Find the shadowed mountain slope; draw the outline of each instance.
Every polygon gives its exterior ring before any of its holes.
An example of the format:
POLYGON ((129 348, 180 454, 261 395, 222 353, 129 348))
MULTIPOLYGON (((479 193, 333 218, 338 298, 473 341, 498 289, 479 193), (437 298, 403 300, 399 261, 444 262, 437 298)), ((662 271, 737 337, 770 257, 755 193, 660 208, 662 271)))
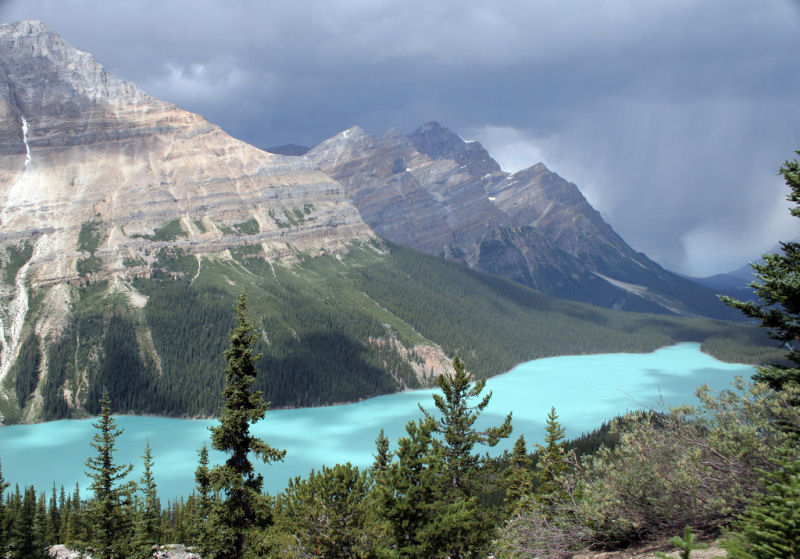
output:
POLYGON ((356 126, 326 140, 305 155, 345 186, 347 195, 373 230, 393 242, 458 261, 472 267, 494 273, 551 294, 614 309, 738 319, 705 287, 667 271, 627 245, 586 200, 577 188, 540 163, 514 174, 505 173, 478 142, 468 142, 433 121, 406 136, 394 129, 379 139, 356 126))

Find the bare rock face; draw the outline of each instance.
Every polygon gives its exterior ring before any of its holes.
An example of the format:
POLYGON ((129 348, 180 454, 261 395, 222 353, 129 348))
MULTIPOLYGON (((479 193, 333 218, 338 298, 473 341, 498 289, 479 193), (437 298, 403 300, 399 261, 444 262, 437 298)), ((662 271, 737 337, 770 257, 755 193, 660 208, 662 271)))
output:
MULTIPOLYGON (((0 25, 0 285, 0 382, 6 378, 19 354, 23 337, 35 333, 42 342, 41 353, 46 361, 46 341, 59 332, 68 319, 76 296, 67 286, 109 280, 112 290, 125 291, 134 305, 141 299, 128 280, 148 274, 161 248, 224 258, 229 248, 244 245, 264 259, 293 258, 298 255, 339 254, 355 242, 375 239, 340 185, 306 159, 270 154, 233 138, 202 117, 156 99, 105 71, 89 54, 76 50, 38 21, 0 25), (37 292, 36 313, 29 313, 32 293, 37 292)), ((26 412, 35 418, 39 402, 34 397, 26 412)))
POLYGON ((178 219, 183 235, 178 244, 193 252, 220 252, 229 245, 242 242, 242 234, 230 225, 255 220, 258 229, 247 227, 247 241, 260 243, 269 255, 283 255, 296 250, 340 250, 351 240, 372 235, 338 184, 301 158, 272 155, 233 138, 201 117, 154 98, 105 71, 89 54, 75 50, 37 21, 0 26, 0 112, 3 116, 0 132, 0 241, 36 236, 42 245, 35 262, 38 282, 52 282, 76 276, 74 261, 81 256, 77 237, 83 223, 100 223, 103 240, 96 253, 110 273, 119 272, 122 258, 143 254, 158 227, 178 219), (302 224, 288 217, 302 211, 302 224))
POLYGON ((540 164, 514 174, 505 173, 478 142, 468 142, 433 121, 406 136, 393 129, 381 138, 373 138, 357 127, 344 131, 309 151, 306 156, 346 187, 348 196, 374 230, 393 242, 452 259, 558 296, 626 310, 726 317, 728 312, 707 289, 669 273, 643 255, 632 250, 580 193, 578 188, 540 164))

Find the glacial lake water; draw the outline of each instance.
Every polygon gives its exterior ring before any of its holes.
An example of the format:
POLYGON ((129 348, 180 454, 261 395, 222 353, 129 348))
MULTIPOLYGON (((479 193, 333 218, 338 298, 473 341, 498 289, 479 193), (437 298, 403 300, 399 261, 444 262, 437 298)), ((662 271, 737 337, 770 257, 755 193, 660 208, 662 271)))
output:
MULTIPOLYGON (((737 374, 749 378, 755 370, 751 366, 723 363, 701 352, 699 343, 682 343, 645 354, 608 354, 546 358, 524 363, 504 374, 490 379, 486 386, 494 395, 482 418, 483 425, 499 424, 507 413, 512 410, 514 434, 491 452, 499 454, 523 433, 530 447, 543 440, 545 417, 554 405, 569 438, 579 436, 618 414, 640 408, 656 408, 694 401, 695 388, 706 383, 714 390, 726 389, 737 374)), ((433 410, 432 389, 375 397, 358 403, 326 407, 268 411, 265 419, 253 428, 253 432, 273 446, 287 450, 285 462, 259 467, 265 478, 265 491, 275 494, 282 490, 292 476, 306 476, 312 468, 348 461, 361 467, 372 463, 375 439, 383 426, 393 447, 408 421, 421 416, 417 403, 433 410)), ((54 482, 71 492, 77 481, 86 496, 85 460, 94 453, 90 445, 95 420, 65 420, 33 425, 7 426, 0 428, 0 455, 3 477, 14 485, 35 485, 38 491, 48 491, 54 482)), ((205 441, 210 447, 208 427, 216 420, 190 420, 134 416, 114 416, 124 433, 118 439, 117 463, 133 463, 135 468, 129 479, 139 479, 145 442, 149 440, 155 462, 153 470, 162 500, 188 495, 192 491, 198 451, 205 441)), ((211 452, 211 461, 223 461, 223 454, 211 452)))

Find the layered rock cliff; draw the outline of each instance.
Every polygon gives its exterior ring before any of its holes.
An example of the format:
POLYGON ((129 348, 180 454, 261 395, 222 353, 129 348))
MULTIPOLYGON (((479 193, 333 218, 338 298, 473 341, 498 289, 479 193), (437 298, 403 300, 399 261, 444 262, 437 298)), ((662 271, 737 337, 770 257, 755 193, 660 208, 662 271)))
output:
POLYGON ((558 296, 626 310, 723 317, 733 316, 707 289, 667 271, 628 246, 591 206, 573 183, 569 183, 540 163, 518 173, 506 174, 478 142, 466 142, 449 130, 432 121, 406 136, 393 129, 381 138, 372 137, 359 127, 351 128, 313 148, 305 155, 345 186, 348 196, 374 231, 396 243, 462 262, 469 266, 501 275, 523 284, 558 296))
POLYGON ((182 239, 176 243, 193 252, 224 250, 228 245, 246 240, 260 243, 268 254, 277 255, 303 250, 338 250, 348 240, 372 235, 338 184, 305 160, 269 154, 233 138, 199 116, 158 100, 108 73, 88 54, 75 50, 37 21, 0 26, 0 113, 4 116, 0 135, 0 187, 2 240, 39 236, 44 246, 35 262, 38 282, 58 281, 79 275, 73 264, 81 255, 77 238, 83 223, 101 222, 103 239, 94 254, 104 262, 103 271, 121 271, 123 257, 142 256, 156 230, 172 220, 179 220, 182 239), (234 225, 256 220, 243 231, 234 225))
MULTIPOLYGON (((246 246, 249 255, 274 260, 321 254, 340 254, 355 242, 370 242, 375 236, 338 184, 306 159, 270 154, 233 138, 202 117, 152 97, 104 70, 93 57, 70 46, 40 22, 28 21, 0 26, 0 280, 0 383, 8 401, 10 374, 28 338, 38 347, 37 371, 28 372, 35 387, 39 371, 47 370, 47 349, 74 317, 77 294, 71 286, 92 285, 108 280, 111 291, 127 293, 133 304, 144 305, 146 300, 133 286, 132 279, 151 275, 155 261, 168 254, 230 259, 230 248, 246 246)), ((145 352, 148 333, 137 333, 145 352)))

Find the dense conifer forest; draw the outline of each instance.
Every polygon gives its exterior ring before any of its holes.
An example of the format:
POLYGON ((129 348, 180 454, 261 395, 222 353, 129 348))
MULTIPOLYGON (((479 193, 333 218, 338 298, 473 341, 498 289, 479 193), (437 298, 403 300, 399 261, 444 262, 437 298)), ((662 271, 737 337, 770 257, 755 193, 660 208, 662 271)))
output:
POLYGON ((162 248, 150 277, 136 279, 132 285, 149 300, 143 310, 131 307, 124 296, 102 280, 75 288, 79 298, 69 322, 59 335, 47 341, 47 374, 39 378, 41 342, 31 330, 22 341, 16 376, 17 409, 2 409, 9 424, 34 400, 31 396, 37 387, 41 393, 41 417, 47 420, 99 413, 99 394, 107 388, 114 412, 196 417, 216 415, 221 403, 223 355, 231 322, 230 310, 238 285, 246 285, 259 336, 255 348, 263 354, 257 386, 276 407, 311 406, 350 401, 430 384, 430 370, 417 376, 411 366, 422 362, 406 349, 437 344, 446 356, 463 355, 475 376, 484 377, 504 372, 521 362, 554 355, 617 352, 646 352, 681 341, 700 341, 704 351, 724 360, 758 364, 782 358, 782 354, 761 330, 752 326, 710 320, 617 312, 554 298, 506 280, 384 242, 352 247, 349 254, 339 257, 321 255, 296 262, 269 262, 248 253, 228 261, 196 258, 179 250, 162 248))

